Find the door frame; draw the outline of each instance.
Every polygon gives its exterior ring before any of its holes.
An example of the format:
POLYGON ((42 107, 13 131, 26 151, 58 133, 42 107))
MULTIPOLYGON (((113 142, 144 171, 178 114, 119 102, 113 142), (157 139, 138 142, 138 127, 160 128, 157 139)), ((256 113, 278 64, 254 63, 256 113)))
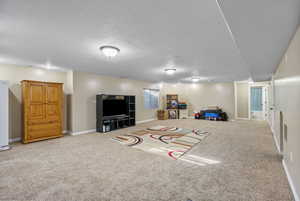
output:
POLYGON ((251 113, 251 88, 254 87, 262 87, 262 94, 263 92, 262 98, 263 98, 262 102, 264 102, 263 105, 263 120, 268 120, 269 110, 269 105, 268 101, 269 101, 267 96, 269 96, 270 84, 269 82, 256 82, 252 83, 250 82, 248 86, 248 119, 251 120, 252 120, 251 113))
POLYGON ((270 81, 270 85, 268 93, 269 93, 269 106, 268 111, 269 109, 269 116, 270 114, 268 121, 268 122, 273 133, 275 133, 275 122, 276 114, 275 97, 275 91, 274 82, 274 78, 272 75, 272 80, 270 81))
POLYGON ((274 104, 272 99, 274 98, 272 97, 274 94, 273 90, 270 94, 270 90, 272 90, 271 83, 270 81, 264 82, 250 82, 247 80, 245 81, 236 81, 234 82, 234 86, 235 112, 235 119, 250 120, 251 120, 251 87, 265 87, 268 92, 267 93, 268 96, 265 97, 265 100, 268 102, 265 108, 265 113, 268 113, 266 114, 271 116, 271 117, 266 117, 265 120, 270 121, 270 118, 272 118, 272 115, 270 109, 271 106, 272 108, 274 104), (237 84, 240 84, 238 83, 244 84, 248 84, 248 117, 246 118, 238 117, 238 99, 237 84))

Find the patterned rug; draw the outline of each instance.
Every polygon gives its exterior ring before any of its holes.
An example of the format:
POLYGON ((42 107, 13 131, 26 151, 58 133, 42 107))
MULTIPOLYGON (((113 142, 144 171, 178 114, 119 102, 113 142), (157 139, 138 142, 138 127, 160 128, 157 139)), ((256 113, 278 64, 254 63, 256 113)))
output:
POLYGON ((156 126, 143 130, 137 130, 125 135, 118 136, 111 138, 117 141, 122 144, 142 150, 148 152, 158 154, 169 157, 176 160, 190 150, 193 146, 197 144, 207 137, 209 134, 208 132, 197 130, 199 129, 190 129, 171 127, 160 126, 156 126))

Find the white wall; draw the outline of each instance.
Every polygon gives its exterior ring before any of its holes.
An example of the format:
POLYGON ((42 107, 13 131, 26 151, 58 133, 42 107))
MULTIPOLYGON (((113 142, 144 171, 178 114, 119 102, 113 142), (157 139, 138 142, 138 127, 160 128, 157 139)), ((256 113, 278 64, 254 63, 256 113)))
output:
POLYGON ((287 126, 288 136, 287 141, 284 141, 284 160, 288 171, 292 179, 292 183, 295 191, 300 197, 300 28, 299 28, 294 38, 291 42, 289 47, 286 52, 274 76, 275 98, 275 124, 274 126, 275 136, 279 144, 280 138, 280 131, 279 112, 282 111, 284 124, 288 125, 287 126))
POLYGON ((74 91, 72 97, 72 132, 80 132, 88 130, 92 130, 96 128, 96 94, 109 94, 132 95, 136 95, 136 121, 141 121, 156 118, 156 110, 149 110, 144 107, 144 103, 143 88, 157 88, 158 86, 152 83, 141 81, 125 79, 117 78, 115 77, 103 76, 95 74, 82 72, 73 72, 73 79, 74 91))
POLYGON ((234 118, 235 110, 234 86, 233 81, 230 83, 195 83, 187 84, 183 83, 173 84, 164 84, 162 90, 162 101, 161 107, 166 107, 166 94, 179 94, 179 101, 186 101, 188 105, 189 115, 192 115, 193 111, 199 111, 205 107, 215 105, 220 107, 228 114, 229 118, 234 118))
MULTIPOLYGON (((0 64, 0 80, 7 80, 9 84, 9 133, 10 139, 14 139, 22 137, 22 114, 21 101, 22 103, 21 94, 21 86, 20 81, 25 80, 49 81, 54 82, 59 82, 64 83, 64 87, 65 99, 66 101, 66 94, 70 93, 70 87, 66 81, 66 72, 60 72, 42 69, 38 68, 34 68, 25 66, 9 65, 0 64)), ((64 129, 67 130, 67 111, 65 106, 64 109, 64 129)))

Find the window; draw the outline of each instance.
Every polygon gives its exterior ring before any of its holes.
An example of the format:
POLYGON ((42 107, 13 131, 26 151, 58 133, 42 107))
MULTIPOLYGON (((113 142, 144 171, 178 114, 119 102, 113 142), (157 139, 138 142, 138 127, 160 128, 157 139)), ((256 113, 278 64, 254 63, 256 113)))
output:
POLYGON ((155 89, 144 89, 144 107, 147 109, 157 109, 159 104, 159 90, 155 89))

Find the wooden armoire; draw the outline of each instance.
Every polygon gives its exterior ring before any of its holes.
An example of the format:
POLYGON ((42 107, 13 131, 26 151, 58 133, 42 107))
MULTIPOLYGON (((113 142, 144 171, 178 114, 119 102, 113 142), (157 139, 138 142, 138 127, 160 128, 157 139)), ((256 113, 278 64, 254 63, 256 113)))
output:
POLYGON ((42 140, 59 137, 63 136, 62 131, 62 121, 63 93, 62 89, 63 85, 62 83, 42 82, 36 81, 24 80, 21 82, 22 86, 22 94, 23 116, 23 134, 23 143, 27 143, 42 140))

